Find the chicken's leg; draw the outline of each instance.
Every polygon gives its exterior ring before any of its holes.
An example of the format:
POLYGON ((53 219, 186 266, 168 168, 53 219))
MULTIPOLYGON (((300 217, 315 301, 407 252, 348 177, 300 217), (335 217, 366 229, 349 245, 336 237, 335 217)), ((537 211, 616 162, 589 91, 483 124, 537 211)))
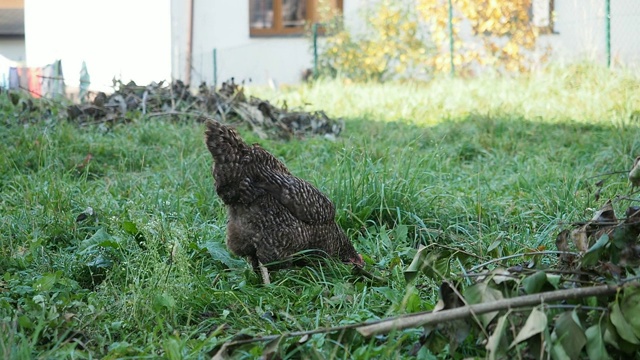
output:
POLYGON ((270 283, 270 279, 268 270, 265 266, 260 263, 259 262, 259 267, 262 278, 264 285, 269 285, 270 283))
POLYGON ((247 256, 248 260, 251 264, 253 268, 253 269, 256 273, 261 275, 263 282, 264 285, 269 285, 270 283, 270 279, 269 275, 268 270, 255 256, 247 256))

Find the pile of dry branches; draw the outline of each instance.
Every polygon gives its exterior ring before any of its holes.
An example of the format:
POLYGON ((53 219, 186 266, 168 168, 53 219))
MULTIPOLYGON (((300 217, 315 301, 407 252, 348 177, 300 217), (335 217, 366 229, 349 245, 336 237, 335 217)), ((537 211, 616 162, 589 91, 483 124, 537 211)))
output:
POLYGON ((280 108, 273 105, 267 101, 251 96, 246 96, 243 87, 231 80, 222 84, 218 90, 209 88, 205 83, 200 85, 198 93, 194 95, 189 91, 189 87, 179 80, 167 86, 163 82, 150 84, 146 86, 139 86, 132 82, 125 84, 121 82, 114 83, 116 90, 113 94, 97 93, 91 102, 67 107, 69 119, 81 123, 101 123, 128 122, 128 116, 133 112, 140 112, 149 117, 164 116, 192 116, 197 119, 204 115, 225 123, 246 124, 262 138, 276 138, 287 139, 309 135, 322 135, 332 138, 336 136, 342 131, 344 124, 342 120, 331 119, 322 111, 312 112, 289 110, 286 105, 280 108))

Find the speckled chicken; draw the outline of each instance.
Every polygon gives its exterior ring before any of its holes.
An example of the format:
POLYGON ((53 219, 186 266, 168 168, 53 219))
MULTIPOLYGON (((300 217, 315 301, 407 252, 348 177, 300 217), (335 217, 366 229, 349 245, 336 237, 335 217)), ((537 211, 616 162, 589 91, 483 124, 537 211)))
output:
POLYGON ((206 123, 205 142, 214 159, 213 173, 216 192, 228 208, 228 217, 226 242, 229 249, 238 256, 246 257, 256 271, 261 268, 264 282, 269 283, 268 274, 262 264, 275 268, 291 266, 291 256, 305 250, 312 250, 316 255, 336 257, 344 262, 349 262, 361 266, 364 262, 343 231, 335 221, 335 208, 332 202, 314 186, 290 173, 285 165, 258 144, 250 145, 246 144, 235 130, 210 119, 206 123))

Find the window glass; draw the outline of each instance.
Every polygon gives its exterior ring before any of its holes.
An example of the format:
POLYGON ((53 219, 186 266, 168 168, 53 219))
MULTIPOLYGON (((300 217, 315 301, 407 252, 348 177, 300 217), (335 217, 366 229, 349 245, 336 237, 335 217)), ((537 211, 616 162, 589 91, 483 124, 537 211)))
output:
POLYGON ((273 0, 250 0, 250 24, 251 28, 264 29, 268 29, 273 27, 273 0))
POLYGON ((284 27, 295 27, 304 26, 307 15, 307 0, 283 0, 282 9, 282 22, 284 27))

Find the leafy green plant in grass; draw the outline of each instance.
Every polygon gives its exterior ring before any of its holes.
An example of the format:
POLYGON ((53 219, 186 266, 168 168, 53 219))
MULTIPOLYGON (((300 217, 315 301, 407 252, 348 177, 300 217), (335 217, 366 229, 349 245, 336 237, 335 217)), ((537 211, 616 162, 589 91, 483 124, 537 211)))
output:
MULTIPOLYGON (((440 302, 435 308, 449 310, 451 315, 460 307, 472 305, 467 311, 474 316, 467 321, 453 320, 462 316, 448 318, 448 326, 440 324, 448 313, 444 310, 441 322, 432 321, 439 314, 422 315, 416 315, 406 322, 416 325, 426 325, 422 343, 432 351, 441 351, 445 345, 455 349, 470 333, 475 337, 487 337, 487 353, 490 358, 520 354, 538 354, 547 353, 556 358, 578 358, 586 354, 593 359, 610 358, 610 354, 632 354, 638 351, 640 329, 631 314, 639 310, 637 273, 638 259, 635 255, 640 232, 638 228, 640 208, 633 206, 627 208, 625 220, 616 219, 613 203, 609 200, 588 222, 575 224, 558 235, 556 242, 559 260, 557 269, 535 260, 535 255, 545 255, 545 252, 504 257, 464 270, 464 276, 479 275, 473 284, 467 279, 464 290, 457 290, 455 285, 445 280, 440 287, 440 302), (498 261, 521 256, 530 262, 527 266, 500 267, 479 273, 473 272, 498 261), (513 309, 539 303, 543 305, 534 308, 526 317, 513 309), (506 319, 519 331, 512 336, 505 330, 506 319), (495 311, 487 311, 482 307, 496 303, 495 311), (608 332, 602 331, 602 322, 609 322, 608 332), (555 306, 553 302, 564 299, 568 304, 555 306), (438 343, 440 333, 450 340, 438 343), (589 311, 581 311, 581 306, 589 307, 589 311), (600 296, 586 299, 590 295, 600 296), (622 282, 614 286, 616 280, 622 282), (510 345, 506 348, 507 338, 510 345)), ((405 272, 406 281, 413 281, 421 273, 438 281, 451 278, 448 267, 452 258, 439 253, 427 254, 424 247, 418 252, 405 272)), ((365 337, 380 333, 383 326, 375 324, 358 329, 365 337)), ((462 265, 468 256, 455 256, 462 265)), ((632 181, 636 163, 628 176, 632 181)), ((398 319, 398 328, 402 329, 403 319, 398 319)), ((462 285, 465 281, 461 279, 456 283, 462 285)), ((624 202, 630 199, 621 197, 624 202)))

